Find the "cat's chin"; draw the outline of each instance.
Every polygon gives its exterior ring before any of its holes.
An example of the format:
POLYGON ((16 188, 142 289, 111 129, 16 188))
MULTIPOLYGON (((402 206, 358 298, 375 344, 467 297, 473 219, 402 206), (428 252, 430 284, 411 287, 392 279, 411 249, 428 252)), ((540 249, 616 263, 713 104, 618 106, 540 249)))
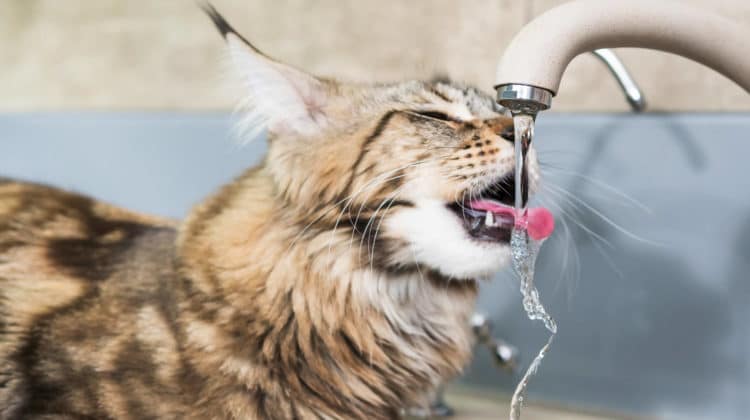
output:
POLYGON ((451 278, 460 279, 475 279, 488 277, 504 268, 510 261, 509 233, 489 231, 491 237, 472 235, 467 226, 467 220, 440 200, 425 199, 415 202, 413 207, 401 209, 389 217, 387 223, 391 234, 400 238, 410 245, 410 253, 417 263, 428 266, 451 278))

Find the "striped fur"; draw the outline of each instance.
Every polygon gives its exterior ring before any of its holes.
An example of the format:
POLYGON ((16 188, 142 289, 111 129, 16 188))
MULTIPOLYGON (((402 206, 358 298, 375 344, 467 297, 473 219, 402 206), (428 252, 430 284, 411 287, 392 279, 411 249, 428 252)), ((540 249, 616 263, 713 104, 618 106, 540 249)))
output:
MULTIPOLYGON (((315 78, 271 60, 237 34, 211 7, 207 8, 229 43, 246 43, 241 63, 268 67, 249 70, 249 74, 272 78, 275 84, 290 83, 279 92, 295 109, 284 117, 259 94, 257 80, 247 89, 269 129, 269 152, 265 159, 197 206, 183 222, 135 214, 70 192, 39 185, 0 179, 0 419, 36 418, 55 419, 391 419, 405 406, 421 405, 436 385, 459 374, 471 354, 468 322, 477 293, 477 280, 499 269, 509 253, 506 244, 476 244, 459 230, 461 220, 445 211, 445 205, 466 197, 509 173, 512 168, 513 144, 505 139, 513 123, 495 108, 492 99, 473 88, 442 80, 365 86, 315 78)), ((536 183, 535 164, 530 177, 536 183)))

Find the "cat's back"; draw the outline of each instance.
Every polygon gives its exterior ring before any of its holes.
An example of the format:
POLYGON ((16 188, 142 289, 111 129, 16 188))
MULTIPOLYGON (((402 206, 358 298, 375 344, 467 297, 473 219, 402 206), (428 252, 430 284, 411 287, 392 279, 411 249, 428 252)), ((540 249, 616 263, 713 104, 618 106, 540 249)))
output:
POLYGON ((152 243, 170 241, 170 247, 174 242, 175 222, 165 219, 138 214, 104 203, 83 195, 44 185, 15 181, 0 177, 0 285, 0 295, 9 300, 8 289, 13 287, 19 293, 29 293, 28 297, 36 297, 36 305, 55 305, 77 295, 83 286, 104 281, 119 271, 127 269, 136 250, 152 243), (156 237, 161 237, 162 241, 155 241, 156 237))
MULTIPOLYGON (((108 399, 103 393, 117 394, 121 382, 108 385, 101 380, 108 375, 142 371, 148 360, 138 360, 139 354, 148 352, 149 330, 156 340, 175 340, 170 334, 160 334, 159 329, 169 330, 171 303, 164 282, 174 278, 173 262, 175 233, 173 222, 126 211, 81 195, 46 186, 0 179, 0 419, 35 412, 41 414, 48 409, 57 412, 97 413, 96 405, 115 403, 114 397, 108 399), (149 326, 146 332, 142 331, 144 324, 149 326)), ((150 343, 160 347, 164 343, 150 343)))

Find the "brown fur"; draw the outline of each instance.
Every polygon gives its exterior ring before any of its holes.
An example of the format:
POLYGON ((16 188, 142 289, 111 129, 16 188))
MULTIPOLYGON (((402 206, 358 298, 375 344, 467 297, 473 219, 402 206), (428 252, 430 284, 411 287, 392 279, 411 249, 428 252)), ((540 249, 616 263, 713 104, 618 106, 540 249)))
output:
POLYGON ((492 112, 492 100, 473 89, 444 82, 415 82, 378 86, 346 85, 325 81, 330 98, 321 110, 332 122, 313 140, 271 133, 269 154, 263 164, 251 169, 194 209, 182 223, 134 214, 69 192, 32 184, 0 180, 0 418, 235 419, 276 418, 388 419, 397 417, 402 407, 420 404, 435 385, 458 374, 470 356, 468 321, 477 292, 473 279, 457 281, 413 261, 401 238, 379 225, 391 215, 414 204, 411 194, 427 181, 436 195, 448 203, 492 181, 491 168, 510 158, 513 146, 502 137, 513 131, 510 119, 492 112), (459 102, 486 116, 466 121, 437 121, 414 112, 415 107, 450 101, 459 102))

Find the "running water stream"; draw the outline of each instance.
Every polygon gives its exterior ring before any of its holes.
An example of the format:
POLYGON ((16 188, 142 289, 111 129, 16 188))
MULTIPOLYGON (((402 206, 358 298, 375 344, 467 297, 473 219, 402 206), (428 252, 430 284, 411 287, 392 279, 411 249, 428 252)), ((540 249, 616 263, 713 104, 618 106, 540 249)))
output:
POLYGON ((525 206, 528 196, 528 173, 524 171, 526 154, 533 138, 534 120, 532 115, 516 114, 514 118, 515 141, 515 209, 516 219, 511 237, 511 248, 513 268, 520 280, 520 290, 523 297, 523 306, 530 320, 541 320, 551 334, 547 341, 530 365, 517 386, 511 400, 510 420, 519 420, 529 380, 536 372, 542 360, 546 354, 557 332, 557 324, 547 313, 540 301, 538 292, 534 284, 534 270, 536 258, 544 239, 535 239, 530 236, 528 230, 529 214, 525 206))

